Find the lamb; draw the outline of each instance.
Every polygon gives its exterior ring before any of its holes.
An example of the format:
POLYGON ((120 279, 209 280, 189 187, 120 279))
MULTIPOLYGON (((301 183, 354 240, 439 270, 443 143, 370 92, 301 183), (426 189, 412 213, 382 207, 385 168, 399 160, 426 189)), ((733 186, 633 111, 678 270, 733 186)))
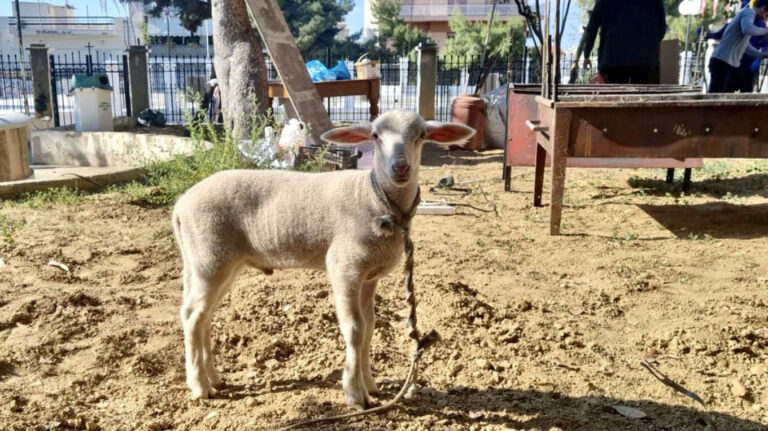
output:
POLYGON ((403 236, 396 234, 398 227, 408 227, 419 196, 418 174, 423 141, 447 144, 463 141, 474 135, 474 130, 461 124, 426 122, 415 113, 392 110, 373 122, 332 129, 321 136, 325 141, 342 145, 355 145, 373 140, 375 147, 373 170, 319 173, 237 170, 220 172, 193 186, 176 203, 172 216, 174 232, 183 260, 183 302, 180 312, 184 332, 186 379, 193 399, 213 396, 223 380, 216 368, 211 342, 211 318, 216 308, 239 272, 249 265, 269 275, 276 269, 305 268, 325 270, 332 286, 335 308, 346 348, 342 385, 348 405, 359 410, 368 408, 377 389, 370 367, 370 345, 375 323, 374 302, 377 281, 395 268, 403 254, 403 236))

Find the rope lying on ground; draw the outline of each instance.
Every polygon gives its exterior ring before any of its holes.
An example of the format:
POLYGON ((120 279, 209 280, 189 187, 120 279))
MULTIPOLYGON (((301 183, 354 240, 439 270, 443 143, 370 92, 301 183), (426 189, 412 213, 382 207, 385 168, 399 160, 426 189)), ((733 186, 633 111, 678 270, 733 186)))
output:
MULTIPOLYGON (((449 174, 439 180, 438 184, 430 188, 429 191, 433 194, 439 196, 454 196, 465 197, 472 194, 472 189, 455 187, 456 183, 454 181, 453 176, 449 174), (451 192, 455 193, 447 193, 446 191, 451 192)), ((447 205, 455 207, 467 207, 482 212, 489 213, 493 212, 497 217, 498 215, 496 204, 488 199, 487 195, 479 183, 480 180, 465 181, 457 184, 464 184, 477 183, 479 189, 483 198, 491 207, 491 209, 486 209, 474 206, 474 205, 463 203, 448 202, 447 205)))
POLYGON ((298 422, 278 429, 278 431, 284 431, 312 425, 368 415, 381 413, 395 407, 404 396, 417 377, 417 364, 424 351, 440 340, 440 336, 434 329, 422 337, 417 327, 416 302, 413 281, 413 274, 414 260, 413 255, 414 247, 410 237, 410 220, 415 215, 417 207, 420 201, 420 192, 416 194, 413 204, 409 211, 403 211, 396 203, 389 200, 381 189, 376 180, 375 175, 372 170, 371 181, 376 197, 389 211, 389 215, 393 218, 392 222, 399 228, 403 236, 405 257, 404 280, 406 295, 406 301, 409 307, 408 327, 409 331, 408 335, 414 345, 411 361, 410 368, 402 387, 395 397, 390 401, 380 406, 368 410, 298 422))

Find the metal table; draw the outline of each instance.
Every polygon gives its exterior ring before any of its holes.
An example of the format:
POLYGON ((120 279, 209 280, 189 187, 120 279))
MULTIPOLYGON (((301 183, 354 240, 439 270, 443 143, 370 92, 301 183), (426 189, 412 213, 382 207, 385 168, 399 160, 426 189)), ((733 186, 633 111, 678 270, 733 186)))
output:
POLYGON ((768 96, 757 94, 662 94, 578 95, 560 94, 557 99, 537 97, 539 108, 538 119, 528 123, 537 136, 534 194, 534 205, 541 206, 545 155, 550 154, 552 159, 552 171, 550 213, 550 234, 560 234, 560 227, 567 161, 571 157, 594 157, 598 158, 629 157, 686 159, 695 157, 710 158, 768 158, 768 96))

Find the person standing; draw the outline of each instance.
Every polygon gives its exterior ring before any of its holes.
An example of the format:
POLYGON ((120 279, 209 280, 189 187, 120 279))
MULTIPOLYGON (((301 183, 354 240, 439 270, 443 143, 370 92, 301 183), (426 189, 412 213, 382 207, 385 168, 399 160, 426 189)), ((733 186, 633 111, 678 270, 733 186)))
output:
POLYGON ((749 79, 740 68, 742 57, 746 55, 758 60, 765 58, 767 54, 757 49, 750 44, 750 38, 754 36, 763 36, 768 35, 768 29, 755 24, 756 20, 765 20, 765 16, 768 9, 768 0, 756 0, 751 7, 747 6, 743 7, 726 27, 720 42, 713 52, 709 62, 710 78, 709 93, 728 93, 742 90, 748 87, 751 92, 751 82, 744 82, 749 79))
POLYGON ((598 71, 606 82, 612 84, 650 84, 659 82, 659 69, 660 43, 667 29, 663 0, 597 0, 585 31, 584 68, 591 68, 590 56, 599 30, 600 40, 598 51, 598 71))

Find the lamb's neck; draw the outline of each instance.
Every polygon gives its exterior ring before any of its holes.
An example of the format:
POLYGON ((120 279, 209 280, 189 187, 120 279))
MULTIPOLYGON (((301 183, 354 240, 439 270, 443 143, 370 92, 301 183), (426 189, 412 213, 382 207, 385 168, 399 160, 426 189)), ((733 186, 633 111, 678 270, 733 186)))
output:
POLYGON ((415 172, 411 180, 407 185, 400 187, 393 185, 383 173, 382 174, 377 168, 375 171, 377 182, 388 200, 396 205, 401 210, 406 212, 411 211, 413 205, 419 190, 418 177, 418 172, 415 172))

